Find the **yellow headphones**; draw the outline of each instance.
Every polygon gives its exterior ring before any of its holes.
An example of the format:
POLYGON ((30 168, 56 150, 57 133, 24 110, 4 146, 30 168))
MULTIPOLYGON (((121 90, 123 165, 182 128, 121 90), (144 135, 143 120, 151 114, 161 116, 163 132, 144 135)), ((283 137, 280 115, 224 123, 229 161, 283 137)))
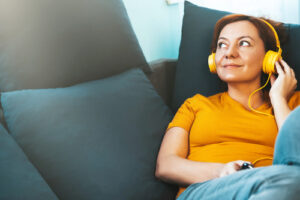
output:
MULTIPOLYGON (((263 62, 263 72, 267 74, 274 73, 275 71, 275 62, 279 60, 281 58, 282 50, 280 46, 280 43, 278 35, 276 31, 272 25, 268 22, 265 20, 258 18, 259 19, 268 25, 274 33, 274 34, 276 41, 276 45, 278 49, 278 51, 277 52, 270 50, 266 52, 263 62)), ((208 63, 210 71, 210 72, 215 73, 216 73, 215 54, 216 53, 213 53, 209 55, 208 59, 208 63)))
MULTIPOLYGON (((278 49, 278 51, 277 52, 270 50, 268 50, 264 57, 262 70, 263 70, 264 73, 269 74, 268 78, 264 86, 261 87, 252 92, 249 97, 248 101, 248 105, 251 110, 257 113, 258 113, 274 117, 274 116, 267 113, 261 112, 256 110, 252 108, 251 103, 251 98, 253 94, 262 89, 266 86, 269 81, 270 77, 272 73, 275 73, 275 62, 282 58, 281 53, 282 55, 282 50, 280 46, 280 43, 278 35, 276 31, 272 25, 268 22, 265 20, 258 18, 260 20, 267 24, 270 27, 274 34, 276 41, 276 45, 278 49)), ((217 73, 215 61, 215 53, 211 53, 208 58, 208 62, 209 68, 211 73, 217 73)))

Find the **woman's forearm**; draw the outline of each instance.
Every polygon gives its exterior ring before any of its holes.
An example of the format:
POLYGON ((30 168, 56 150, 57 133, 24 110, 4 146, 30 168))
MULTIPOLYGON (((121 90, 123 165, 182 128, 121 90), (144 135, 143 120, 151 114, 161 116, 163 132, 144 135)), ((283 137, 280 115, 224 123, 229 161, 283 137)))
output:
POLYGON ((279 130, 281 128, 285 120, 291 111, 286 100, 283 98, 277 97, 279 98, 271 98, 271 102, 274 110, 274 113, 276 121, 279 130))
POLYGON ((164 181, 171 183, 175 183, 178 185, 185 187, 191 184, 199 182, 203 182, 211 179, 218 178, 221 170, 225 164, 219 163, 198 162, 185 159, 175 155, 171 155, 165 157, 162 162, 158 162, 156 172, 156 176, 164 181))

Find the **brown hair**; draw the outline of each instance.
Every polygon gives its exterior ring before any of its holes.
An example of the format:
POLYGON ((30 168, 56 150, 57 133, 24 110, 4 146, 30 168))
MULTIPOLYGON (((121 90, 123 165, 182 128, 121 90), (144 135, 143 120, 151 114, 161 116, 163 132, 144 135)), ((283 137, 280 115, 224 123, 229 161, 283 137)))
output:
MULTIPOLYGON (((285 28, 283 24, 283 23, 278 22, 268 19, 266 19, 262 17, 259 18, 251 16, 240 14, 231 14, 225 16, 217 21, 217 22, 214 29, 213 38, 211 46, 211 50, 212 52, 216 52, 218 38, 219 38, 220 33, 225 26, 231 23, 239 21, 248 21, 252 23, 256 28, 258 31, 260 37, 263 41, 266 53, 269 50, 278 51, 278 49, 276 45, 276 41, 274 33, 270 27, 264 22, 260 19, 266 20, 268 22, 273 26, 276 31, 280 41, 280 45, 284 44, 287 40, 287 36, 285 28)), ((270 83, 263 89, 264 93, 264 99, 268 100, 268 92, 270 89, 270 83)), ((268 75, 264 74, 263 73, 261 81, 261 85, 263 85, 267 80, 268 75)), ((227 90, 227 85, 221 85, 221 89, 223 90, 227 90)))

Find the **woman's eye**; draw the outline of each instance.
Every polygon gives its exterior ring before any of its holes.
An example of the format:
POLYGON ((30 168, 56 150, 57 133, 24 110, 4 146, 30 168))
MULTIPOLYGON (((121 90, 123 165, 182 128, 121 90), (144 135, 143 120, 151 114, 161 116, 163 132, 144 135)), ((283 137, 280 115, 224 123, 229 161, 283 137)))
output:
POLYGON ((218 43, 218 48, 222 48, 226 46, 225 43, 221 42, 218 43))
POLYGON ((240 46, 250 46, 250 43, 247 41, 240 41, 240 46))

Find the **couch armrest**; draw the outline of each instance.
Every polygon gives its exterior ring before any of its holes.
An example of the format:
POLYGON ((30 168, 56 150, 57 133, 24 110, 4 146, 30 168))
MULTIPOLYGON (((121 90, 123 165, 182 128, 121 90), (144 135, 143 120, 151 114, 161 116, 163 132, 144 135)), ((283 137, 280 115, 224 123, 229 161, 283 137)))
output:
POLYGON ((160 60, 156 60, 149 63, 151 70, 152 68, 152 73, 148 74, 148 77, 152 83, 158 93, 163 99, 168 106, 171 107, 171 103, 173 92, 174 87, 175 73, 177 62, 177 60, 173 59, 158 59, 160 60))

